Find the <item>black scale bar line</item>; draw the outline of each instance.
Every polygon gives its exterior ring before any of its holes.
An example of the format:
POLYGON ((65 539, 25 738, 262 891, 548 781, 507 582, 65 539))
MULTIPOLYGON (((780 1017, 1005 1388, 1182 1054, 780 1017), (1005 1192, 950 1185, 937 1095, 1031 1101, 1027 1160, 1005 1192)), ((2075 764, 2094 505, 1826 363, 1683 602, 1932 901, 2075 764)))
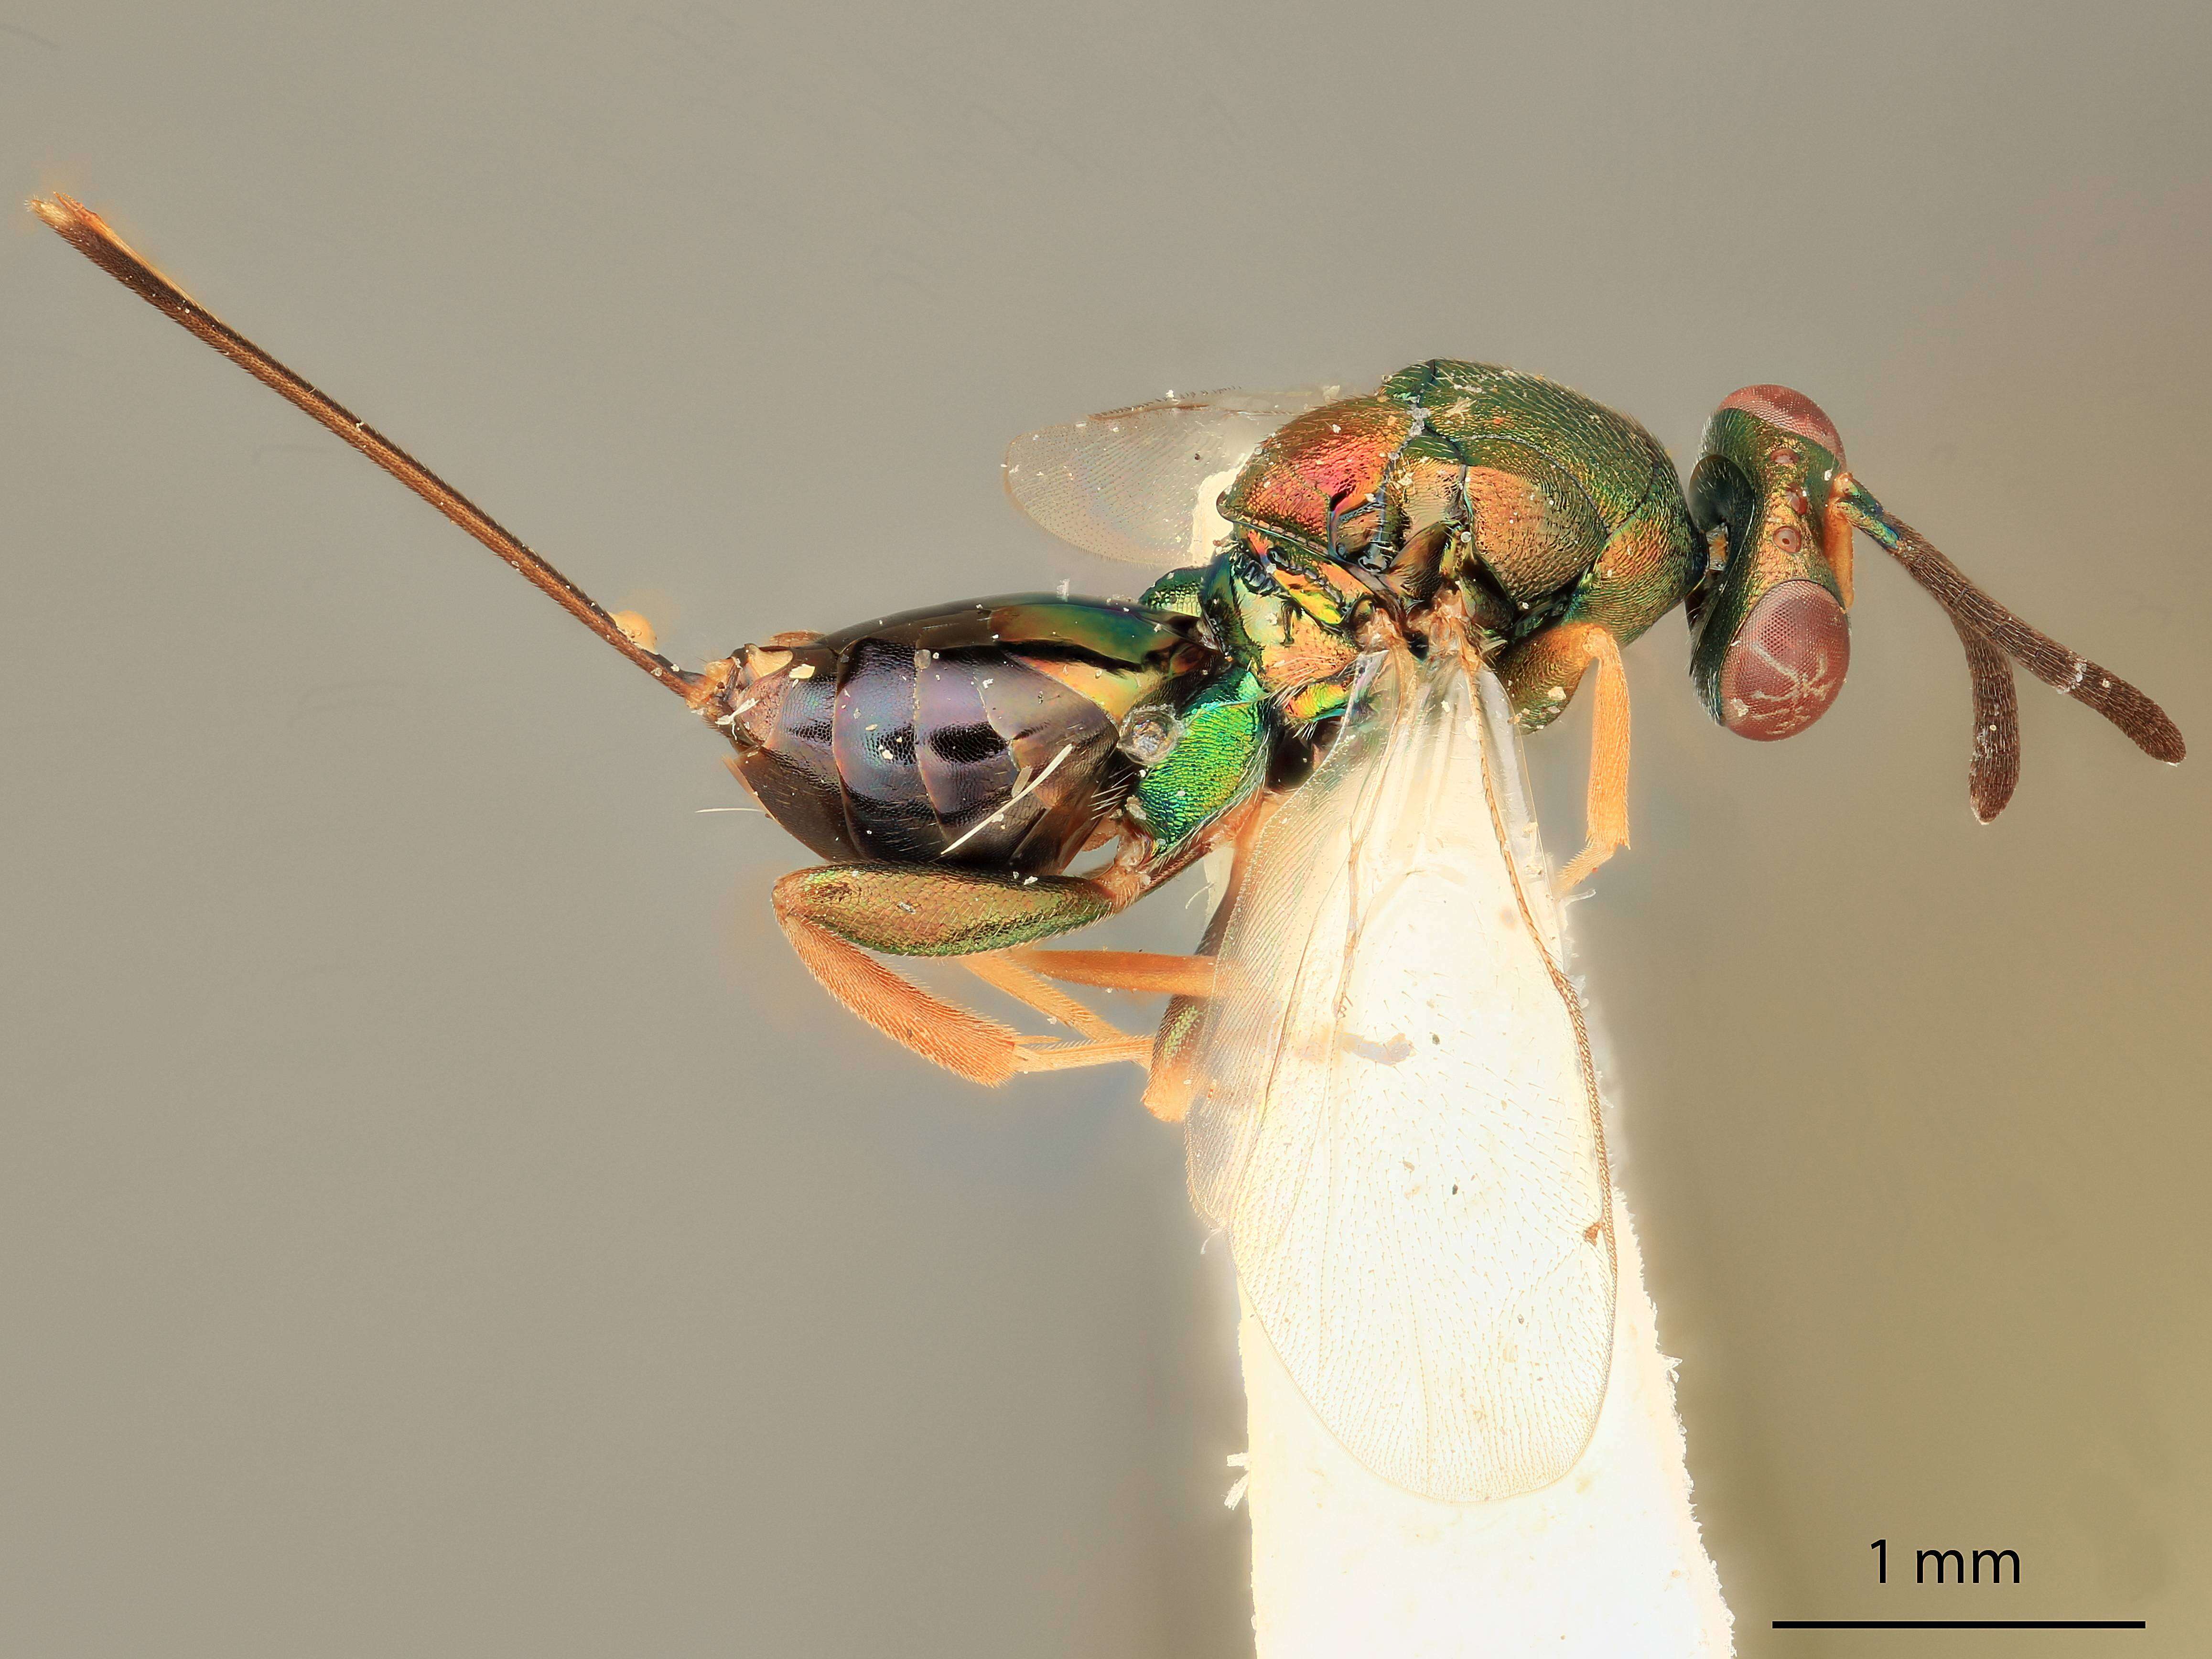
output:
POLYGON ((1783 1630, 2147 1630, 2147 1621, 2143 1620, 1778 1620, 1772 1621, 1772 1629, 1783 1630))

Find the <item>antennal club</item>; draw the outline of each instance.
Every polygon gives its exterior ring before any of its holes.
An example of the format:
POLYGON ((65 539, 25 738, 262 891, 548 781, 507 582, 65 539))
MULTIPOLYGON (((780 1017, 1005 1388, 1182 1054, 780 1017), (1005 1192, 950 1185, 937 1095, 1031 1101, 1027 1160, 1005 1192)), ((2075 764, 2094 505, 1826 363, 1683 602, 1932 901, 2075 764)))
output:
POLYGON ((2065 647, 2020 618, 1984 591, 1909 525, 1888 512, 1847 472, 1834 480, 1834 498, 1849 520, 1888 551, 1949 616, 1965 647, 1974 687, 1976 731, 1970 781, 1977 817, 1987 823, 2004 806, 2017 775, 2019 742, 2015 699, 2005 657, 2016 660, 2045 684, 2097 711, 2153 758, 2176 764, 2186 756, 2182 734, 2157 703, 2119 676, 2065 647))

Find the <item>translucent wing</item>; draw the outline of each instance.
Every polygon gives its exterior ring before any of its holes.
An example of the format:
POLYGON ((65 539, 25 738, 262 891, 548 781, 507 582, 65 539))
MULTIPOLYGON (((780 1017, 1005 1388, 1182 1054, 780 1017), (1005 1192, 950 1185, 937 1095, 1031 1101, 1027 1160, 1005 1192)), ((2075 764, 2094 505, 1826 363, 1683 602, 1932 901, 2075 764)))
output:
POLYGON ((1002 469, 1006 492, 1029 517, 1056 537, 1103 556, 1163 568, 1205 562, 1227 529, 1214 504, 1261 441, 1293 416, 1340 398, 1340 386, 1318 386, 1273 392, 1220 391, 1164 398, 1034 432, 1010 443, 1002 469))
POLYGON ((1613 1346, 1615 1267, 1607 1158, 1581 1010, 1563 970, 1563 933, 1527 801, 1517 740, 1496 680, 1438 653, 1429 664, 1383 658, 1324 762, 1268 823, 1221 945, 1221 975, 1203 1034, 1187 1135, 1192 1194, 1200 1212, 1228 1231, 1241 1282, 1280 1356, 1322 1419, 1364 1465, 1401 1486, 1442 1499, 1479 1500, 1535 1489, 1564 1475, 1589 1441, 1606 1390, 1613 1346))

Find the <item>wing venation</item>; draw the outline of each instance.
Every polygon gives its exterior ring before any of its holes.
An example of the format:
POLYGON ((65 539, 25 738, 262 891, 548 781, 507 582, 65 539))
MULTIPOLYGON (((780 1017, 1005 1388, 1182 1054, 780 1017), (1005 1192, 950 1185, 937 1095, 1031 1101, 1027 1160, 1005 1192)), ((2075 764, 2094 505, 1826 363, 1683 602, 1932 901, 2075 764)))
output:
POLYGON ((1430 662, 1380 658, 1329 756, 1269 822, 1222 945, 1220 988, 1208 1012, 1188 1130, 1191 1193, 1200 1212, 1226 1230, 1245 1291, 1286 1366, 1330 1430, 1370 1468, 1412 1491, 1455 1501, 1496 1498, 1541 1486, 1564 1475, 1589 1443, 1605 1393, 1613 1347, 1614 1276, 1609 1177, 1585 1030, 1564 968, 1563 935, 1522 780, 1518 744, 1495 680, 1438 653, 1430 662))

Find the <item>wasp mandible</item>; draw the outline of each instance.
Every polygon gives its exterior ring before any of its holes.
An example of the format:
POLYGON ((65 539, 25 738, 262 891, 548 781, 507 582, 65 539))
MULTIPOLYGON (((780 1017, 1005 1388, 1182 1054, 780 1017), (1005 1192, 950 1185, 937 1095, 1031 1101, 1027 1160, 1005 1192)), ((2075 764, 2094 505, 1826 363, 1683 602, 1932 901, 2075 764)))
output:
POLYGON ((1832 703, 1847 667, 1853 530, 1866 532, 1947 608, 1966 649, 1977 714, 1970 791, 1984 821, 2003 806, 2018 773, 2017 726, 2008 659, 2100 711, 2155 758, 2180 760, 2181 735, 2148 697, 2016 619, 1855 482, 1834 427, 1808 398, 1777 386, 1743 388, 1714 414, 1686 492, 1663 449, 1634 421, 1542 378, 1483 364, 1437 360, 1400 371, 1370 394, 1224 392, 1144 404, 1030 435, 1008 453, 1009 493, 1042 526, 1086 550, 1172 567, 1135 603, 1023 595, 914 612, 829 634, 781 633, 690 672, 659 654, 641 619, 611 615, 435 474, 201 307, 79 203, 60 195, 31 210, 95 264, 410 487, 725 734, 731 765, 769 813, 827 862, 776 884, 775 915, 809 970, 850 1011, 927 1059, 987 1085, 1019 1073, 1130 1060, 1155 1072, 1148 1104, 1172 1118, 1188 1102, 1163 1079, 1213 986, 1227 904, 1194 955, 1035 948, 1125 908, 1215 848, 1244 846, 1326 748, 1377 651, 1425 652, 1440 619, 1495 672, 1522 730, 1548 725, 1595 668, 1596 710, 1584 848, 1561 874, 1571 886, 1627 842, 1628 705, 1620 650, 1680 603, 1691 620, 1692 683, 1716 720, 1742 736, 1771 740, 1801 732, 1832 703), (1029 1036, 929 993, 878 959, 944 956, 1077 1033, 1073 1038, 1029 1036), (1170 994, 1157 1036, 1122 1033, 1053 981, 1170 994))

